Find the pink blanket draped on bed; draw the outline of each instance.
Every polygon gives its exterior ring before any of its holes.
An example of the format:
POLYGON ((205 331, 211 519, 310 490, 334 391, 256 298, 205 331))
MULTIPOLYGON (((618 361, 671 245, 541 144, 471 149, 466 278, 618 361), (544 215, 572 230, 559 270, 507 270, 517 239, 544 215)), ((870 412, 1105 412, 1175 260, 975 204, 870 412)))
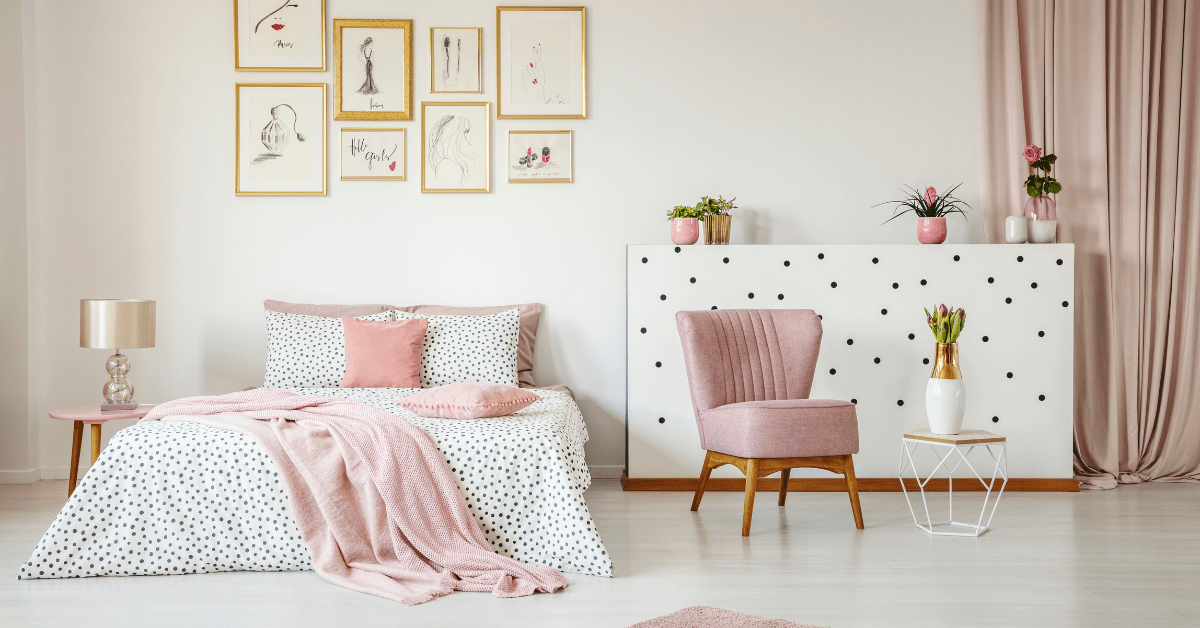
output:
POLYGON ((158 405, 143 420, 189 420, 241 431, 254 437, 274 460, 289 491, 294 516, 318 573, 328 581, 347 588, 415 605, 455 591, 491 591, 498 597, 526 596, 538 591, 553 592, 567 585, 567 579, 551 567, 532 567, 494 553, 469 510, 433 441, 424 431, 394 415, 356 401, 298 394, 276 389, 260 389, 219 396, 186 398, 158 405))

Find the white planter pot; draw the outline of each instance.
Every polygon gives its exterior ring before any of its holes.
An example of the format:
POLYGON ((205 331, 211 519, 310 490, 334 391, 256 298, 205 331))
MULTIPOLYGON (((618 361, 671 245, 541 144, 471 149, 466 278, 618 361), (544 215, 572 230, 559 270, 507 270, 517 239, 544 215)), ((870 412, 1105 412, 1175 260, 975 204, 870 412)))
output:
POLYGON ((1053 243, 1056 235, 1056 220, 1028 220, 1029 241, 1033 243, 1053 243))
POLYGON ((1006 218, 1005 225, 1005 231, 1006 241, 1011 244, 1022 243, 1027 243, 1027 226, 1029 221, 1023 216, 1010 216, 1006 218))
POLYGON ((926 389, 926 409, 930 430, 935 434, 951 435, 960 433, 966 406, 966 397, 964 381, 960 379, 948 379, 930 378, 926 389))

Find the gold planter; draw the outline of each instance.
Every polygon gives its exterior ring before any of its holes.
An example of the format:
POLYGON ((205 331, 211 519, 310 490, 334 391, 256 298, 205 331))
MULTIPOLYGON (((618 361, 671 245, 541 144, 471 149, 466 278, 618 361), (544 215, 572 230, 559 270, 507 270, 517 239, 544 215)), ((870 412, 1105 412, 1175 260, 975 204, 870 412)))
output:
POLYGON ((716 244, 725 245, 729 244, 729 240, 731 223, 731 215, 709 215, 704 218, 705 230, 705 244, 716 244))
POLYGON ((958 347, 958 343, 944 343, 938 342, 936 345, 936 354, 930 378, 934 379, 962 379, 959 363, 958 347))

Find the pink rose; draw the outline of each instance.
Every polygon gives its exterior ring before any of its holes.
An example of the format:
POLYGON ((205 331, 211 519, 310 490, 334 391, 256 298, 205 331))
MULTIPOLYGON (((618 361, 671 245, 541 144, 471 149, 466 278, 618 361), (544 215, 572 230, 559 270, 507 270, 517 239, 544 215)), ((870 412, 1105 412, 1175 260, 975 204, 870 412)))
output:
POLYGON ((1023 152, 1023 157, 1030 163, 1034 162, 1041 158, 1042 152, 1040 147, 1031 144, 1026 147, 1023 152))
POLYGON ((934 187, 927 187, 924 193, 924 199, 927 205, 932 206, 935 202, 937 198, 937 193, 934 187))

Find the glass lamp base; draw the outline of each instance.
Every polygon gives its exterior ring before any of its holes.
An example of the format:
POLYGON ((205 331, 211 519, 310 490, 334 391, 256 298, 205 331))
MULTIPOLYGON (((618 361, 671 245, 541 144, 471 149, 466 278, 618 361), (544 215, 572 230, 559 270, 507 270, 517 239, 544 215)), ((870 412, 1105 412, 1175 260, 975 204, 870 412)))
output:
POLYGON ((107 403, 102 405, 101 410, 126 410, 135 409, 137 404, 133 402, 134 388, 126 376, 130 369, 128 358, 118 352, 109 358, 106 363, 106 369, 112 378, 103 386, 103 396, 107 403))

